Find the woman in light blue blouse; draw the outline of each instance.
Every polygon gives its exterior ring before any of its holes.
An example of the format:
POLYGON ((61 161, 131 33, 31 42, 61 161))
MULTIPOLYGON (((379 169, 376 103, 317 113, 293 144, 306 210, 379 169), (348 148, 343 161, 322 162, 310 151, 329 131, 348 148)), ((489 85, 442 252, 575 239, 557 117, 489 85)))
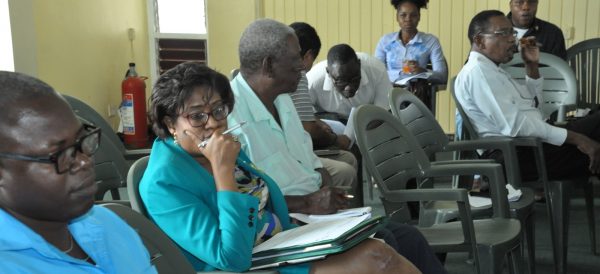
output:
POLYGON ((433 35, 427 33, 419 32, 417 28, 420 20, 420 10, 427 7, 428 0, 391 0, 391 4, 397 10, 396 19, 400 27, 399 31, 384 35, 378 42, 375 53, 375 57, 382 61, 386 67, 390 81, 395 82, 412 75, 427 71, 426 67, 430 62, 432 66, 432 74, 428 80, 432 84, 445 84, 447 81, 448 71, 446 61, 439 40, 433 35))
MULTIPOLYGON (((274 181, 255 167, 241 150, 235 136, 223 133, 227 128, 227 117, 234 105, 233 93, 225 76, 199 63, 183 63, 164 73, 155 84, 151 99, 151 115, 153 129, 158 137, 153 145, 148 165, 140 185, 140 194, 151 218, 172 239, 181 247, 188 259, 199 272, 217 269, 239 272, 249 270, 253 247, 281 231, 292 228, 284 198, 274 181)), ((367 240, 348 251, 316 262, 278 268, 279 273, 391 273, 397 271, 404 273, 414 273, 419 272, 412 264, 385 244, 375 240, 367 240)))

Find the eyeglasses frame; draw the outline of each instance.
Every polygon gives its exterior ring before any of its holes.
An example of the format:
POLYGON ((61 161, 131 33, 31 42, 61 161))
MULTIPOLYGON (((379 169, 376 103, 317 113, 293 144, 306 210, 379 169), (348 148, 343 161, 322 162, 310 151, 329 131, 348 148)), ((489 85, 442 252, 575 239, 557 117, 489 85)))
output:
POLYGON ((73 147, 75 147, 74 153, 83 153, 82 144, 84 139, 97 133, 98 135, 98 147, 92 152, 90 156, 94 155, 97 151, 100 144, 101 136, 101 128, 88 124, 83 124, 83 129, 89 132, 82 136, 77 138, 73 144, 57 151, 51 153, 44 157, 24 155, 20 154, 10 153, 4 153, 0 152, 0 158, 10 159, 17 160, 50 164, 54 164, 57 174, 63 174, 71 169, 70 165, 65 171, 60 171, 58 165, 59 165, 58 160, 61 154, 73 147))

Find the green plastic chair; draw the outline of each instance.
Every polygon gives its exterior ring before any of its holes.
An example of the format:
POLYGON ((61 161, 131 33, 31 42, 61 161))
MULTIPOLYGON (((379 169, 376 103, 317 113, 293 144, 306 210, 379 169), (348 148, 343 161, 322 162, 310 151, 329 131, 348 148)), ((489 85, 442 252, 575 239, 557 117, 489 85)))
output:
POLYGON ((520 236, 521 226, 518 220, 510 219, 504 177, 501 165, 494 163, 473 163, 469 161, 462 163, 432 165, 415 138, 390 112, 373 105, 363 105, 357 108, 354 118, 356 140, 365 160, 367 169, 377 185, 384 199, 397 203, 404 203, 408 201, 455 201, 459 212, 459 221, 436 224, 429 227, 418 227, 436 253, 457 252, 472 252, 478 273, 501 273, 504 258, 508 256, 511 273, 521 273, 521 265, 520 236), (430 178, 460 175, 472 175, 481 174, 490 179, 490 191, 492 202, 492 218, 473 220, 466 189, 440 188, 428 188, 406 189, 406 183, 413 178, 422 181, 430 178))
POLYGON ((91 107, 79 99, 63 94, 62 96, 66 99, 77 116, 82 122, 91 124, 101 128, 101 139, 99 148, 94 157, 96 178, 98 186, 98 190, 95 196, 95 200, 102 200, 106 192, 110 191, 113 200, 120 200, 121 198, 117 189, 125 186, 127 174, 132 161, 137 159, 150 153, 150 149, 127 150, 112 128, 104 118, 91 107))
POLYGON ((574 45, 567 49, 567 60, 574 72, 577 83, 578 96, 577 97, 578 105, 596 107, 600 104, 600 62, 598 61, 600 58, 600 38, 595 38, 582 41, 574 45))
MULTIPOLYGON (((575 75, 567 62, 556 56, 548 53, 540 52, 539 65, 540 63, 539 72, 544 78, 542 90, 543 94, 543 99, 540 103, 540 108, 545 117, 550 117, 551 113, 555 112, 563 105, 565 109, 563 115, 568 111, 576 108, 577 102, 577 88, 575 75)), ((511 61, 505 64, 500 65, 504 70, 510 74, 513 79, 520 83, 525 84, 525 76, 526 74, 524 62, 520 53, 515 53, 511 61)))
MULTIPOLYGON (((436 154, 442 152, 458 152, 467 150, 472 151, 479 149, 504 149, 507 155, 507 159, 513 159, 512 162, 517 158, 515 150, 510 140, 506 139, 498 140, 485 140, 463 141, 450 142, 440 125, 424 103, 411 93, 403 89, 393 90, 390 94, 390 107, 392 112, 413 135, 418 140, 419 144, 429 158, 433 160, 436 154)), ((533 190, 529 188, 523 187, 519 177, 513 170, 508 169, 504 170, 509 178, 507 182, 522 191, 522 195, 519 201, 509 203, 510 212, 512 217, 519 220, 523 229, 523 242, 527 243, 527 251, 530 273, 535 273, 535 260, 534 195, 533 190)), ((457 216, 449 216, 452 209, 445 209, 446 218, 450 219, 457 216)), ((472 160, 473 163, 484 161, 489 163, 489 160, 472 160)))
MULTIPOLYGON (((538 138, 522 137, 511 138, 515 146, 529 146, 534 148, 537 171, 539 178, 537 182, 524 182, 525 185, 531 185, 542 186, 545 190, 547 211, 550 221, 551 240, 552 240, 556 273, 567 273, 567 258, 569 219, 569 213, 571 192, 574 185, 582 185, 584 192, 586 206, 592 253, 596 253, 595 219, 594 215, 593 194, 593 185, 589 180, 585 179, 580 183, 575 183, 570 180, 548 180, 543 153, 542 143, 538 138)), ((456 77, 452 77, 450 85, 450 90, 458 111, 462 119, 464 137, 474 140, 479 140, 481 139, 462 107, 456 98, 454 87, 456 77)), ((509 160, 512 162, 517 163, 517 160, 509 160)), ((516 169, 519 173, 516 175, 520 176, 520 170, 516 169)), ((581 178, 575 178, 575 180, 581 180, 581 178)))

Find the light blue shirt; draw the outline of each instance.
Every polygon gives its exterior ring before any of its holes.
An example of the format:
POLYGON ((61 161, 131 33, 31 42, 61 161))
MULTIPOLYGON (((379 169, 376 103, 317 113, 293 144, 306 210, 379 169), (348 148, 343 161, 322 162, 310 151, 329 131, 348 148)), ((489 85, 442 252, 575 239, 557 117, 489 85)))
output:
POLYGON ((98 265, 93 265, 85 261, 74 258, 64 253, 49 243, 38 234, 5 211, 0 208, 0 273, 67 273, 71 274, 108 273, 120 274, 125 273, 157 273, 154 267, 150 263, 150 258, 137 233, 120 218, 109 210, 95 205, 88 213, 72 221, 68 226, 74 239, 93 260, 98 265))
POLYGON ((378 43, 375 52, 375 57, 384 63, 386 67, 389 79, 392 82, 410 76, 402 73, 404 60, 416 60, 421 68, 426 68, 428 63, 432 63, 432 70, 433 74, 429 79, 430 82, 437 84, 446 84, 448 76, 448 70, 446 61, 439 40, 433 35, 421 32, 418 32, 405 46, 399 38, 399 32, 393 32, 383 36, 378 43))
POLYGON ((304 195, 318 191, 321 185, 321 175, 315 169, 322 168, 322 164, 313 151, 311 137, 304 129, 293 104, 289 94, 278 95, 274 103, 279 115, 281 127, 275 120, 245 80, 239 73, 231 82, 232 89, 235 97, 235 105, 232 112, 228 117, 228 125, 232 126, 246 120, 246 125, 232 132, 237 135, 244 151, 250 158, 255 165, 275 180, 284 195, 304 195))

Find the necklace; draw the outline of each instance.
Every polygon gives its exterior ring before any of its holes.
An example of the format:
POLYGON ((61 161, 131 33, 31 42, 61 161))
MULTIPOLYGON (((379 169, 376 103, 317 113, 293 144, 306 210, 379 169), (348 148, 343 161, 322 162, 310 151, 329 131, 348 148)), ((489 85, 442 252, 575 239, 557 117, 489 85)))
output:
POLYGON ((66 254, 70 253, 73 250, 74 246, 74 241, 72 236, 70 232, 68 235, 70 244, 69 243, 69 248, 65 250, 62 250, 60 251, 66 254))

